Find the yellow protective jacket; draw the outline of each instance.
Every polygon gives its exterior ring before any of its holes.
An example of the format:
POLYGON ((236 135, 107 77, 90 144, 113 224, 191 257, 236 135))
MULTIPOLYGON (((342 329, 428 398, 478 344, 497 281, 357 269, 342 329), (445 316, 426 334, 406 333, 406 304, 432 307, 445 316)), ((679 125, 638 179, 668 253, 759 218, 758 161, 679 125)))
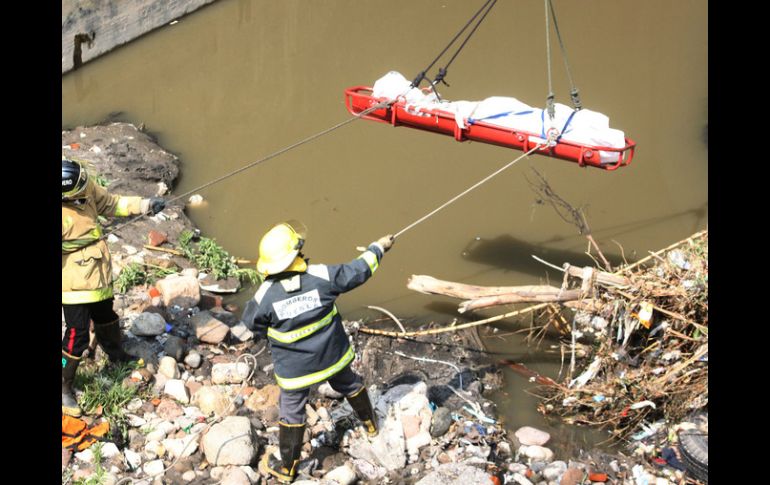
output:
POLYGON ((111 258, 106 242, 101 239, 103 232, 97 216, 120 216, 137 215, 141 213, 141 197, 113 195, 97 184, 91 178, 82 196, 74 200, 62 200, 62 304, 77 304, 103 301, 113 296, 111 258))

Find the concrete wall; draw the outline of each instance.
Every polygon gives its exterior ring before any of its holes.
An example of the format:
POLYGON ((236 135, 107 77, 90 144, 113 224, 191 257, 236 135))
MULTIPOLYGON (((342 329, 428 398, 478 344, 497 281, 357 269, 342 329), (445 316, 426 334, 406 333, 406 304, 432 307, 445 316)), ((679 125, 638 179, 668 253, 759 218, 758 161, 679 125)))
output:
POLYGON ((62 74, 74 68, 73 56, 79 49, 82 63, 89 61, 156 28, 165 25, 178 18, 216 0, 62 0, 62 74), (93 38, 89 44, 88 38, 93 38))

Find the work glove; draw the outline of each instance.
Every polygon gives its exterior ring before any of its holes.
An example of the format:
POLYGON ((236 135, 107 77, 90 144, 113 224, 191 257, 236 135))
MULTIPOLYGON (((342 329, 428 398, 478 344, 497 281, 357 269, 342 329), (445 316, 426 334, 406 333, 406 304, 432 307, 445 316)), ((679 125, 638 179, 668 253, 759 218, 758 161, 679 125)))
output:
POLYGON ((151 197, 148 201, 148 209, 152 215, 156 215, 164 209, 166 205, 166 203, 164 199, 160 197, 151 197))
POLYGON ((380 245, 386 253, 389 249, 390 249, 395 239, 394 239, 393 235, 386 235, 377 240, 376 243, 380 245))

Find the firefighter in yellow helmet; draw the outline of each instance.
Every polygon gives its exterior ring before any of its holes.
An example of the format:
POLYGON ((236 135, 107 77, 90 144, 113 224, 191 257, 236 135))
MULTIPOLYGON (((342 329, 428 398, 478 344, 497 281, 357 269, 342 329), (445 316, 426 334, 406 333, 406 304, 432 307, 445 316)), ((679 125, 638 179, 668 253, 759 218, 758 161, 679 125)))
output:
POLYGON ((332 388, 344 395, 371 436, 377 435, 376 418, 363 379, 351 370, 350 365, 356 355, 342 326, 342 320, 335 303, 338 296, 359 286, 369 279, 377 269, 384 254, 391 246, 394 239, 389 234, 374 242, 357 258, 348 263, 336 265, 309 264, 301 252, 306 238, 306 228, 299 221, 288 221, 273 226, 260 241, 257 269, 265 278, 252 299, 247 304, 241 320, 258 334, 266 335, 270 345, 276 381, 280 387, 279 418, 279 448, 281 459, 266 455, 262 464, 263 468, 284 483, 293 482, 300 456, 305 426, 305 410, 310 386, 327 380, 332 388))
POLYGON ((88 175, 85 161, 62 158, 62 305, 66 328, 62 344, 62 414, 79 417, 81 412, 72 391, 72 383, 82 355, 89 343, 89 326, 92 319, 97 341, 108 356, 111 362, 123 362, 135 360, 122 349, 118 314, 113 309, 112 270, 110 254, 97 216, 126 216, 160 212, 166 205, 162 198, 147 198, 113 195, 93 181, 88 175))

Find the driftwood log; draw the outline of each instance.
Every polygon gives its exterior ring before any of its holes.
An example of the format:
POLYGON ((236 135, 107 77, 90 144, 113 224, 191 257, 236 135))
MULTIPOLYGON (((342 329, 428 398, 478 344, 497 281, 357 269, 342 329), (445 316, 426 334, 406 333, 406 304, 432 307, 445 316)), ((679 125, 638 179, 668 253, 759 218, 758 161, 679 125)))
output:
POLYGON ((562 302, 579 300, 586 295, 581 289, 563 290, 557 287, 544 285, 536 286, 487 287, 444 281, 425 275, 414 275, 408 280, 407 288, 426 294, 436 294, 450 296, 466 300, 459 305, 458 312, 463 313, 467 311, 499 305, 518 303, 537 303, 562 302))

